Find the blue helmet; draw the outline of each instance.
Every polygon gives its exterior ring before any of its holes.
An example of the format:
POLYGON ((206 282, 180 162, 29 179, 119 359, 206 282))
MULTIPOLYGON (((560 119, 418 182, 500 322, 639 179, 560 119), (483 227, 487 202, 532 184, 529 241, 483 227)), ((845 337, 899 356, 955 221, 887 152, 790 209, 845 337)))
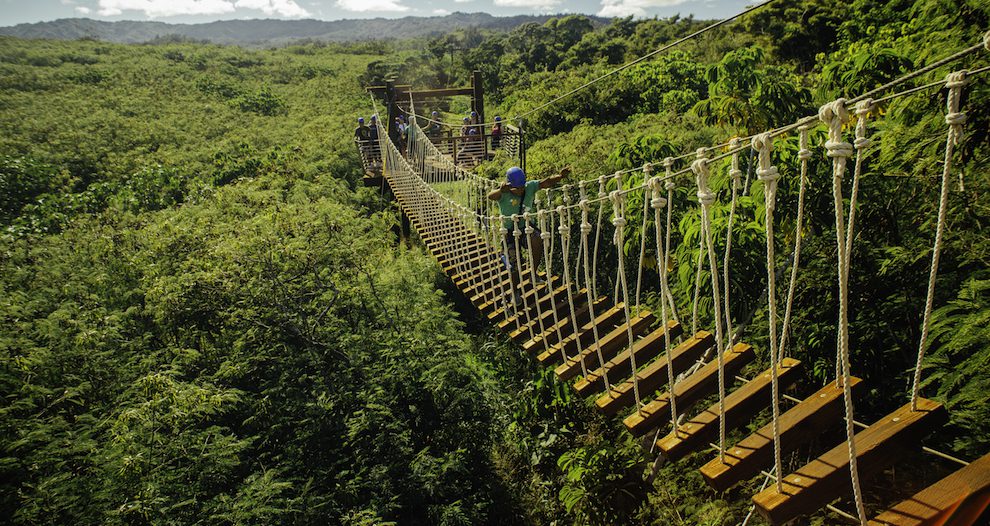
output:
POLYGON ((363 117, 359 117, 358 119, 358 123, 360 124, 364 124, 364 119, 363 117))
POLYGON ((526 177, 524 171, 520 168, 515 166, 507 169, 506 175, 508 182, 512 187, 524 187, 526 183, 526 177))
POLYGON ((501 121, 501 117, 499 116, 495 116, 494 119, 495 122, 499 122, 501 121))
POLYGON ((374 122, 377 120, 377 116, 376 115, 372 115, 370 118, 371 121, 374 122))

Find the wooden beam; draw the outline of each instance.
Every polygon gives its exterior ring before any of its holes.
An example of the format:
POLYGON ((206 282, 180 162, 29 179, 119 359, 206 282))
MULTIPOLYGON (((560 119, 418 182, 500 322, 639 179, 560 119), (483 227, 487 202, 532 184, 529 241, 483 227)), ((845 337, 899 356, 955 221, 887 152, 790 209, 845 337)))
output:
POLYGON ((987 454, 906 500, 899 503, 869 521, 869 526, 970 526, 976 524, 990 503, 990 454, 987 454))
MULTIPOLYGON (((545 332, 541 334, 532 334, 530 339, 522 343, 523 351, 530 351, 534 348, 542 348, 546 339, 546 346, 552 346, 572 333, 575 325, 579 327, 588 321, 590 317, 590 307, 587 302, 586 289, 581 289, 580 293, 575 293, 574 297, 575 303, 574 319, 576 319, 576 325, 569 310, 562 312, 563 316, 559 316, 557 322, 545 326, 545 332)), ((610 303, 606 295, 594 300, 594 308, 598 311, 608 310, 610 303)))
MULTIPOLYGON (((684 413, 699 401, 717 390, 717 377, 718 365, 717 360, 713 360, 693 374, 675 385, 673 390, 679 413, 684 413)), ((669 390, 625 418, 624 423, 628 431, 635 436, 640 436, 670 421, 670 392, 669 390)), ((737 374, 744 365, 755 359, 755 353, 748 344, 738 343, 731 350, 724 352, 724 370, 726 376, 737 374)))
MULTIPOLYGON (((830 383, 781 415, 778 420, 781 454, 785 455, 816 437, 825 429, 841 423, 844 412, 843 389, 834 382, 830 383)), ((718 491, 726 491, 737 483, 758 476, 761 470, 772 471, 774 450, 773 426, 771 422, 732 447, 727 448, 724 463, 718 456, 699 469, 709 486, 718 491)), ((854 377, 849 382, 855 396, 863 389, 861 380, 854 377)))
MULTIPOLYGON (((578 379, 574 386, 579 395, 588 396, 605 388, 604 378, 607 372, 610 382, 617 382, 631 374, 630 348, 627 348, 608 361, 605 366, 589 370, 588 375, 578 379)), ((638 365, 647 364, 665 349, 665 332, 669 332, 672 339, 681 335, 682 327, 677 321, 669 320, 667 328, 659 327, 643 338, 635 341, 632 351, 638 365)))
POLYGON ((562 347, 564 352, 568 356, 576 353, 578 341, 583 349, 594 342, 593 327, 598 326, 600 336, 604 334, 618 323, 624 314, 622 302, 603 311, 595 310, 595 319, 582 325, 578 334, 572 334, 556 344, 548 351, 544 351, 537 356, 538 362, 546 366, 556 363, 560 357, 560 351, 562 347))
MULTIPOLYGON (((700 331, 692 337, 687 339, 675 348, 671 353, 675 377, 692 365, 703 353, 714 345, 714 338, 712 334, 706 331, 700 331)), ((606 393, 596 400, 597 409, 610 416, 635 402, 632 378, 621 383, 612 385, 611 392, 606 393)), ((667 362, 666 358, 662 357, 643 368, 637 375, 637 379, 641 395, 645 398, 652 398, 655 391, 668 383, 667 362)))
MULTIPOLYGON (((782 480, 782 491, 778 492, 776 485, 772 485, 752 498, 757 510, 771 524, 780 525, 801 516, 813 513, 843 495, 851 495, 848 444, 843 442, 782 480)), ((922 438, 947 421, 947 412, 941 404, 927 399, 918 399, 918 410, 912 412, 910 404, 905 405, 854 436, 857 455, 857 466, 861 480, 867 480, 892 464, 897 460, 911 455, 922 438)))
MULTIPOLYGON (((558 328, 565 329, 570 322, 571 312, 571 304, 567 300, 567 296, 565 293, 552 307, 543 310, 543 315, 538 318, 533 319, 533 322, 509 333, 509 338, 520 344, 536 338, 542 339, 545 333, 540 332, 540 320, 543 320, 543 332, 556 332, 558 328)), ((577 300, 581 298, 588 298, 582 292, 588 289, 581 289, 581 291, 571 292, 571 297, 575 298, 574 307, 574 314, 578 316, 588 311, 587 305, 577 300)), ((552 345, 548 340, 546 345, 552 345)))
MULTIPOLYGON (((598 361, 599 349, 603 360, 609 360, 617 354, 621 348, 629 344, 629 336, 626 323, 619 323, 612 331, 599 339, 598 345, 590 345, 579 354, 569 359, 555 369, 555 373, 560 380, 567 381, 577 376, 582 370, 582 360, 585 368, 594 368, 598 361)), ((647 330, 655 321, 653 314, 645 310, 635 315, 629 313, 632 317, 629 321, 629 328, 634 339, 647 330)))
MULTIPOLYGON (((657 440, 656 445, 669 460, 678 460, 707 446, 710 441, 719 434, 720 404, 716 402, 706 410, 684 423, 664 437, 657 440)), ((772 370, 768 369, 730 393, 724 398, 724 418, 726 430, 732 430, 750 421, 754 415, 771 404, 772 370)), ((784 358, 777 369, 778 379, 781 389, 790 386, 798 377, 800 362, 791 358, 784 358)))
POLYGON ((472 96, 474 92, 473 88, 469 87, 465 88, 447 88, 423 90, 411 90, 407 87, 401 88, 397 87, 396 91, 401 100, 408 101, 411 92, 414 101, 420 101, 428 99, 442 98, 463 95, 468 96, 472 96))

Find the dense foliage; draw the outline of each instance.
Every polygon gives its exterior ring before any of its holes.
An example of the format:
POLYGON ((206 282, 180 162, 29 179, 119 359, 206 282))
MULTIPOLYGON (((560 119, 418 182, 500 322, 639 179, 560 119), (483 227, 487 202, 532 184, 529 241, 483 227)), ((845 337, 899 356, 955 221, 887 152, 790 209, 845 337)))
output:
MULTIPOLYGON (((566 16, 500 33, 471 28, 401 44, 305 45, 261 51, 179 42, 124 46, 89 40, 64 42, 0 39, 0 435, 0 521, 16 524, 273 524, 738 524, 760 479, 720 496, 705 488, 695 468, 708 454, 651 469, 654 458, 613 419, 606 419, 474 316, 422 249, 394 238, 395 212, 374 192, 357 188, 360 170, 350 131, 354 116, 370 112, 361 85, 393 77, 426 88, 461 83, 471 69, 481 70, 490 93, 489 114, 518 115, 617 66, 703 26, 693 19, 616 19, 602 28, 583 16, 566 16)), ((852 96, 977 42, 990 22, 990 10, 979 1, 899 0, 895 2, 802 0, 775 6, 626 70, 528 118, 529 172, 537 178, 569 164, 586 179, 790 122, 838 96, 852 96)), ((852 280, 853 371, 871 387, 856 412, 866 422, 904 402, 916 353, 932 242, 944 131, 944 92, 929 91, 882 104, 871 129, 877 146, 867 157, 859 202, 852 280)), ((923 394, 947 403, 953 421, 928 443, 970 459, 989 451, 987 322, 990 316, 987 158, 990 92, 981 76, 967 87, 967 136, 959 148, 923 394)), ((782 172, 777 230, 778 273, 789 271, 788 252, 797 235, 805 239, 790 352, 807 365, 799 395, 833 377, 835 344, 835 250, 829 163, 812 161, 805 229, 796 232, 797 139, 778 140, 775 157, 782 172)), ((733 234, 732 315, 766 366, 765 263, 762 184, 753 176, 740 202, 733 234)), ((678 189, 673 286, 683 313, 693 293, 699 220, 694 192, 687 183, 678 189)), ((713 182, 720 194, 715 231, 726 231, 728 180, 720 163, 713 182)), ((985 66, 985 54, 951 67, 985 66)), ((479 171, 497 177, 505 167, 493 162, 479 171)), ((896 496, 868 494, 871 508, 896 496)), ((702 319, 711 323, 711 300, 701 302, 702 319)), ((786 460, 791 468, 807 460, 803 451, 786 460)), ((812 522, 831 525, 835 518, 819 514, 812 522)), ((743 169, 752 174, 752 157, 743 155, 743 169)), ((918 82, 944 77, 944 67, 918 82)), ((641 232, 631 226, 630 251, 641 232)))

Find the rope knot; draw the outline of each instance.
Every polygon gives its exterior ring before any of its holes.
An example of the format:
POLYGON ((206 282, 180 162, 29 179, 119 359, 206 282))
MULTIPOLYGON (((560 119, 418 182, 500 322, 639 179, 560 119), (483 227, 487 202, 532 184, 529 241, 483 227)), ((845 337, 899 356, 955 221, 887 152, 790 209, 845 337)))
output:
POLYGON ((708 184, 708 180, 710 176, 708 163, 707 159, 701 158, 692 162, 691 167, 696 176, 696 180, 698 188, 697 196, 702 205, 706 207, 711 205, 715 201, 715 196, 710 190, 708 184))
POLYGON ((583 212, 587 213, 590 209, 590 205, 587 198, 584 199, 581 199, 578 204, 579 207, 582 211, 583 212))
POLYGON ((946 87, 951 89, 952 88, 957 88, 965 86, 967 82, 967 72, 964 70, 949 73, 946 78, 946 87))
POLYGON ((798 156, 800 160, 805 161, 810 160, 812 153, 808 146, 809 146, 809 133, 811 126, 807 124, 799 126, 799 148, 798 156))
POLYGON ((830 126, 830 128, 837 127, 841 131, 841 126, 849 119, 849 114, 846 105, 846 98, 839 98, 832 102, 821 106, 818 113, 820 121, 830 126))
POLYGON ((873 143, 869 138, 861 137, 857 137, 854 141, 853 145, 856 150, 861 150, 869 147, 873 143))
POLYGON ((827 150, 827 156, 831 158, 850 158, 853 154, 853 145, 847 142, 841 141, 828 141, 824 144, 827 150))
POLYGON ((729 170, 729 174, 732 179, 733 179, 735 183, 739 183, 741 178, 742 178, 743 172, 741 169, 736 168, 729 170))
POLYGON ((770 182, 775 182, 779 180, 780 176, 779 172, 776 166, 771 166, 768 168, 759 168, 756 170, 759 180, 763 181, 765 185, 770 182))
POLYGON ((623 217, 616 216, 612 221, 613 224, 617 229, 624 228, 627 223, 625 218, 623 217))
POLYGON ((707 153, 707 148, 701 147, 696 150, 696 158, 697 160, 706 159, 707 153))
POLYGON ((864 118, 868 115, 874 111, 876 104, 872 98, 867 98, 856 103, 855 110, 856 115, 861 118, 864 118))
POLYGON ((653 171, 653 166, 652 164, 648 162, 648 163, 644 164, 642 169, 647 178, 653 171))
POLYGON ((967 119, 967 116, 965 112, 955 112, 946 114, 945 119, 946 124, 954 126, 960 126, 966 123, 967 119))
POLYGON ((741 145, 741 138, 737 137, 733 137, 729 142, 729 145, 730 149, 736 149, 740 147, 741 145))
POLYGON ((652 198, 650 202, 651 206, 655 209, 659 209, 665 207, 667 203, 667 199, 664 197, 658 195, 658 196, 652 198))
POLYGON ((669 170, 673 165, 674 161, 673 157, 665 157, 662 162, 663 166, 669 170))

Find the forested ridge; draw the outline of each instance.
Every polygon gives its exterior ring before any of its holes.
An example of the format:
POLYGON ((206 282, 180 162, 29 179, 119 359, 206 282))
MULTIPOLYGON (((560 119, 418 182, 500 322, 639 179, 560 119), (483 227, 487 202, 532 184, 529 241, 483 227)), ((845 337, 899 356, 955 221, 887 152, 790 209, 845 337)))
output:
MULTIPOLYGON (((306 44, 262 51, 192 43, 123 45, 94 41, 31 41, 0 37, 0 463, 0 521, 15 524, 619 524, 736 525, 744 519, 760 478, 721 495, 706 488, 696 469, 710 451, 648 473, 655 458, 614 419, 606 419, 472 312, 419 244, 398 241, 396 209, 373 189, 360 188, 360 162, 351 141, 354 118, 371 112, 363 86, 393 79, 422 88, 464 84, 471 70, 483 71, 491 115, 515 116, 704 25, 695 19, 617 19, 598 29, 587 17, 566 16, 500 33, 468 28, 437 37, 356 44, 306 44)), ((577 179, 594 177, 792 122, 839 96, 853 96, 980 41, 990 25, 990 9, 982 1, 898 0, 891 2, 781 1, 584 90, 528 117, 529 173, 537 178, 570 164, 577 179)), ((881 147, 870 153, 861 184, 851 286, 852 369, 870 388, 857 405, 857 418, 868 422, 905 402, 917 349, 934 230, 944 133, 945 91, 935 89, 882 103, 874 132, 881 147)), ((987 147, 990 112, 986 75, 965 87, 966 130, 956 164, 923 395, 947 404, 952 422, 925 443, 970 460, 990 452, 990 327, 987 147)), ((793 213, 779 215, 778 246, 805 239, 793 324, 792 354, 809 365, 801 385, 816 388, 833 378, 835 345, 835 249, 829 164, 812 163, 805 229, 796 233, 793 213)), ((733 318, 748 321, 742 339, 766 350, 763 190, 755 177, 735 214, 731 285, 733 318)), ((700 226, 696 206, 678 211, 672 285, 681 310, 689 309, 700 226)), ((952 467, 925 459, 891 474, 866 499, 872 511, 936 479, 952 467)), ((797 138, 777 142, 781 173, 780 211, 793 209, 797 193, 797 138)), ((989 64, 984 51, 918 80, 937 80, 952 70, 989 64)), ((481 175, 503 178, 504 158, 478 167, 481 175)), ((724 233, 729 209, 720 199, 714 229, 724 233)), ((812 524, 838 524, 830 511, 806 520, 812 524)), ((467 108, 455 100, 436 107, 449 115, 467 108)), ((696 202, 695 190, 684 185, 677 199, 696 202)), ((711 299, 700 302, 701 319, 711 321, 711 299)), ((715 176, 712 183, 724 197, 728 178, 715 176)), ((785 458, 786 469, 808 460, 798 454, 785 458)))

